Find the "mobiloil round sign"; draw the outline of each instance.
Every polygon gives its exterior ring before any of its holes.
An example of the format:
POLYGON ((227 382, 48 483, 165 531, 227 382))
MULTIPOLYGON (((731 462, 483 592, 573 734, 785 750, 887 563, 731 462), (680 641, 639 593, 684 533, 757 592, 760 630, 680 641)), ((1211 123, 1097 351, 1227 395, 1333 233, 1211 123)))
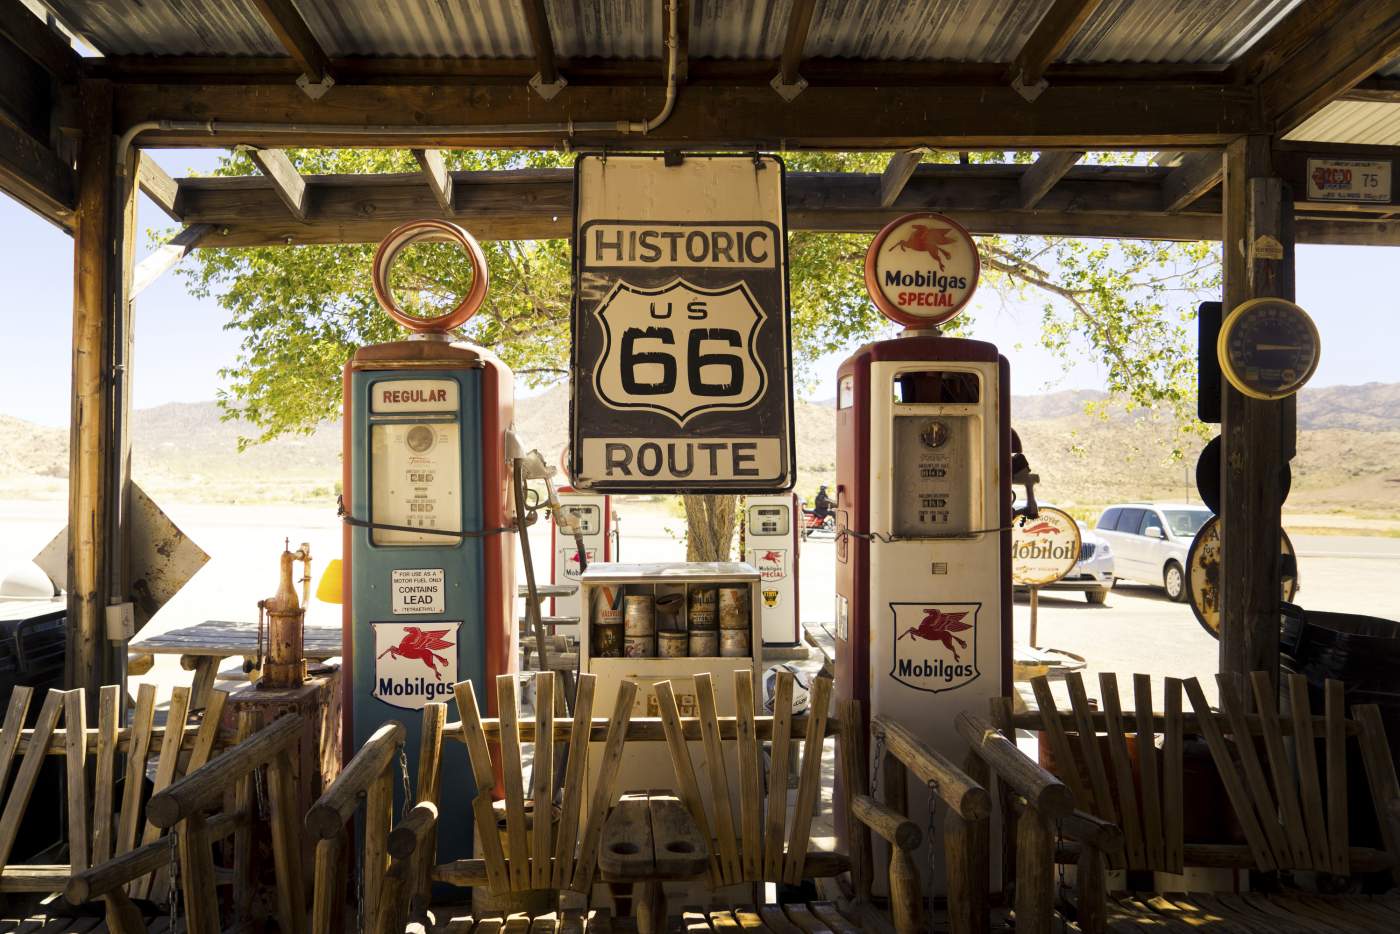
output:
POLYGON ((1061 510, 1049 507, 1041 507, 1036 518, 1017 516, 1012 524, 1012 578, 1015 583, 1030 586, 1042 586, 1060 580, 1070 572, 1078 561, 1081 548, 1081 539, 1078 526, 1073 518, 1061 510))
POLYGON ((884 227, 876 236, 867 253, 865 267, 866 287, 877 306, 888 318, 908 327, 936 327, 954 318, 973 296, 980 273, 980 260, 976 244, 969 232, 955 221, 941 214, 926 212, 905 215, 884 227))

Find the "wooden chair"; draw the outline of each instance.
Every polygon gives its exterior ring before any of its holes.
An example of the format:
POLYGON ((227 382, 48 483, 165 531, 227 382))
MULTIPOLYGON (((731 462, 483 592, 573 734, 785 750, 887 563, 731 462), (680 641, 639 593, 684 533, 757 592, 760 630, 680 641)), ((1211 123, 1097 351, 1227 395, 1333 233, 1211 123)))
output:
MULTIPOLYGON (((1033 930, 1050 931, 1056 861, 1076 861, 1079 867, 1073 908, 1081 931, 1206 928, 1223 931, 1384 931, 1400 929, 1400 900, 1363 896, 1326 896, 1288 887, 1290 870, 1345 876, 1360 871, 1396 870, 1400 832, 1400 788, 1377 707, 1361 706, 1346 717, 1341 682, 1327 681, 1323 715, 1312 714, 1304 678, 1288 674, 1289 712, 1282 716, 1271 677, 1254 671, 1248 681, 1257 713, 1247 713, 1240 679, 1219 675, 1220 710, 1211 709, 1197 680, 1166 679, 1164 713, 1155 713, 1149 676, 1133 676, 1135 711, 1123 711, 1116 675, 1101 674, 1102 711, 1091 710, 1079 675, 1068 676, 1070 711, 1059 711, 1044 677, 1031 681, 1040 710, 1012 717, 1003 706, 996 716, 1002 726, 1041 730, 1065 783, 1045 801, 1023 796, 1015 843, 1017 905, 1024 901, 1033 930), (1204 802, 1186 792, 1183 750, 1193 735, 1202 738, 1245 842, 1186 840, 1187 816, 1204 802), (1253 870, 1271 891, 1167 893, 1154 891, 1106 894, 1104 868, 1128 869, 1128 884, 1146 884, 1146 872, 1176 874, 1190 867, 1253 870), (1381 848, 1354 847, 1348 839, 1347 744, 1357 742, 1383 843, 1381 848), (1136 765, 1127 740, 1130 733, 1136 742, 1136 765), (1183 691, 1193 711, 1183 712, 1183 691)), ((1059 781, 1017 752, 1020 761, 988 760, 1001 778, 1015 772, 1049 790, 1059 781)), ((966 732, 976 748, 1009 743, 992 727, 969 717, 966 732)))
MULTIPOLYGON (((155 753, 154 792, 159 792, 172 783, 183 770, 196 770, 208 761, 218 741, 218 723, 227 695, 215 692, 201 724, 189 724, 190 688, 178 687, 173 691, 164 728, 154 726, 156 691, 154 685, 141 685, 131 722, 122 726, 123 691, 113 684, 99 689, 96 728, 88 728, 85 691, 51 690, 44 699, 31 729, 23 727, 34 697, 31 687, 15 686, 0 728, 0 793, 9 791, 0 815, 0 892, 47 894, 61 891, 74 906, 101 897, 114 928, 142 921, 132 897, 163 903, 169 886, 170 847, 161 827, 152 823, 142 807, 150 756, 155 753), (44 762, 53 755, 64 761, 67 827, 64 841, 68 863, 42 865, 9 863, 21 821, 30 804, 44 762)), ((211 832, 225 835, 234 828, 231 819, 215 823, 211 832)), ((49 908, 54 918, 63 915, 61 908, 49 908)))
MULTIPOLYGON (((914 773, 947 806, 944 856, 956 915, 948 920, 955 934, 987 930, 975 906, 986 902, 986 874, 978 881, 979 847, 984 850, 991 802, 984 788, 897 723, 877 716, 870 728, 883 746, 884 801, 878 801, 867 792, 868 769, 859 703, 844 703, 837 719, 829 716, 833 680, 820 676, 811 683, 810 712, 798 729, 791 714, 793 674, 780 671, 775 681, 774 717, 756 717, 751 678, 745 672, 734 672, 737 712, 732 725, 717 716, 714 686, 710 674, 695 675, 699 735, 708 767, 709 787, 701 789, 691 757, 689 721, 680 718, 670 683, 654 687, 680 794, 705 837, 712 841, 710 879, 715 886, 774 883, 789 885, 851 873, 853 898, 809 903, 764 904, 758 887, 750 894, 751 907, 684 915, 687 930, 724 930, 735 926, 780 932, 890 929, 903 934, 924 930, 924 897, 913 855, 924 841, 920 823, 908 815, 907 776, 914 773), (849 831, 849 853, 810 847, 813 814, 820 793, 824 739, 834 733, 842 797, 836 804, 849 831), (876 906, 871 895, 872 831, 890 847, 888 912, 876 906), (786 774, 789 754, 801 745, 796 803, 789 808, 786 774), (738 777, 737 795, 731 795, 730 777, 738 777), (738 775, 730 776, 726 762, 735 761, 738 775), (767 758, 760 747, 765 740, 771 744, 767 758)), ((662 896, 654 888, 641 894, 639 905, 646 905, 662 896)), ((659 918, 665 913, 659 906, 649 909, 659 918)))

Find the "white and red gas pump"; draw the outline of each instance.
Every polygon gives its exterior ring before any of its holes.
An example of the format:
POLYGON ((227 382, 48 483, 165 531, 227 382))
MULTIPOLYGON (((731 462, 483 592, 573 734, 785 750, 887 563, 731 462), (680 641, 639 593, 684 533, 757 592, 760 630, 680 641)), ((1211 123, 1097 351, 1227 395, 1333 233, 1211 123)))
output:
POLYGON ((960 225, 935 213, 898 218, 877 235, 866 257, 866 283, 876 304, 888 318, 907 327, 902 336, 861 347, 838 370, 836 533, 836 690, 838 697, 859 699, 866 717, 884 714, 913 730, 929 746, 960 762, 964 747, 953 725, 958 712, 988 713, 988 699, 1010 690, 1012 649, 1010 436, 1008 363, 990 343, 939 336, 938 326, 951 319, 971 298, 980 269, 975 241, 960 225))
POLYGON ((744 520, 745 561, 759 571, 761 603, 759 609, 763 644, 768 647, 789 647, 798 645, 801 640, 799 574, 800 525, 802 514, 800 501, 795 493, 747 496, 744 520))
MULTIPOLYGON (((557 497, 562 511, 571 516, 576 524, 575 530, 565 527, 557 514, 551 518, 551 583, 556 584, 571 584, 577 586, 583 569, 596 562, 608 562, 614 560, 612 545, 612 503, 609 495, 578 491, 567 482, 569 457, 566 450, 559 460, 566 483, 558 488, 557 497)), ((551 616, 580 618, 580 596, 577 592, 573 596, 551 598, 551 616)))

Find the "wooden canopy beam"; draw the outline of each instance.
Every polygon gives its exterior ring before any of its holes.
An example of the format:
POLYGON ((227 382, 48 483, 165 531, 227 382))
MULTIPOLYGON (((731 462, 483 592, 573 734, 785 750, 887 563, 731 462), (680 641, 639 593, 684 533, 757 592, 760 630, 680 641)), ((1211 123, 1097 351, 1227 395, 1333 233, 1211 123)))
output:
POLYGON ((442 153, 438 150, 413 149, 412 153, 421 166, 425 178, 439 206, 444 214, 450 216, 454 213, 454 201, 453 176, 447 168, 442 153))
POLYGON ((23 131, 0 122, 0 191, 7 193, 45 219, 66 230, 71 230, 76 206, 76 175, 73 169, 63 163, 53 151, 23 131))
POLYGON ((780 61, 779 78, 783 85, 794 86, 801 82, 800 68, 815 8, 815 0, 793 0, 788 22, 780 61))
POLYGON ((1168 213, 1176 213, 1184 209, 1220 183, 1223 171, 1221 156, 1215 152, 1190 153, 1183 159, 1182 164, 1172 169, 1163 182, 1163 210, 1168 213))
POLYGON ((1294 50, 1259 83, 1261 104, 1275 134, 1288 132, 1400 54, 1400 0, 1372 0, 1366 3, 1322 3, 1328 9, 1309 12, 1312 29, 1291 32, 1286 48, 1270 47, 1275 55, 1294 50))
POLYGON ((178 203, 179 194, 178 185, 155 161, 149 153, 137 150, 138 163, 137 174, 137 183, 140 190, 146 196, 171 219, 178 222, 183 220, 178 203))
POLYGON ((1029 100, 1035 100, 1045 88, 1044 78, 1047 68, 1063 50, 1102 0, 1055 0, 1015 56, 1007 77, 1013 87, 1029 100))
POLYGON ((1084 151, 1067 150, 1041 152, 1036 162, 1020 178, 1021 207, 1028 210, 1036 207, 1041 201, 1084 155, 1084 151))
POLYGON ((305 221, 307 213, 307 187, 305 182, 284 152, 277 149, 256 149, 249 152, 251 159, 272 183, 278 196, 298 221, 305 221))
POLYGON ((893 154, 882 173, 880 180, 880 207, 889 207, 893 205, 903 191, 908 181, 921 161, 924 154, 922 150, 910 150, 893 154))
POLYGON ((329 58, 303 18, 291 0, 251 0, 267 25, 310 82, 317 83, 323 82, 330 73, 329 58))
POLYGON ((838 149, 1049 149, 1053 148, 1142 149, 1217 147, 1257 127, 1254 89, 1212 85, 1059 85, 1031 105, 1008 87, 812 86, 788 102, 767 88, 690 85, 680 97, 670 118, 648 134, 620 134, 613 130, 567 134, 568 121, 618 121, 655 113, 663 90, 652 83, 615 87, 571 86, 570 93, 544 102, 527 86, 475 84, 461 93, 444 93, 440 85, 353 85, 346 82, 317 102, 288 85, 126 84, 117 98, 119 128, 147 121, 191 121, 187 129, 153 129, 139 135, 142 145, 226 146, 237 143, 275 148, 286 145, 427 148, 548 148, 567 140, 575 147, 607 145, 612 151, 678 146, 693 150, 713 148, 838 149), (274 115, 277 122, 296 126, 292 132, 246 127, 235 133, 219 133, 220 121, 262 123, 274 115), (559 126, 558 132, 473 131, 473 126, 518 125, 559 126), (404 133, 373 132, 376 125, 404 126, 404 133))
POLYGON ((523 14, 530 37, 537 69, 537 81, 543 85, 555 85, 560 77, 555 57, 555 50, 546 7, 544 0, 521 0, 523 14))
MULTIPOLYGON (((1163 184, 1173 171, 1150 166, 1074 166, 1030 210, 1023 207, 1022 181, 1034 166, 927 164, 917 166, 896 203, 883 204, 883 174, 789 172, 787 180, 787 216, 791 229, 839 232, 873 232, 903 212, 922 209, 949 212, 976 232, 1182 240, 1220 239, 1220 195, 1209 192, 1175 215, 1164 212, 1163 184)), ((269 179, 259 176, 181 179, 179 202, 187 222, 209 224, 197 246, 236 246, 377 241, 400 222, 421 217, 449 217, 421 174, 308 176, 303 179, 315 210, 307 222, 292 217, 269 179)), ((479 239, 541 239, 569 237, 573 189, 572 173, 566 169, 449 173, 456 203, 472 205, 468 225, 479 239)), ((1349 215, 1345 218, 1300 216, 1299 241, 1400 244, 1400 225, 1349 215)))
POLYGON ((189 254, 211 231, 209 225, 195 224, 179 230, 172 238, 141 261, 133 271, 132 282, 128 297, 133 299, 189 254))

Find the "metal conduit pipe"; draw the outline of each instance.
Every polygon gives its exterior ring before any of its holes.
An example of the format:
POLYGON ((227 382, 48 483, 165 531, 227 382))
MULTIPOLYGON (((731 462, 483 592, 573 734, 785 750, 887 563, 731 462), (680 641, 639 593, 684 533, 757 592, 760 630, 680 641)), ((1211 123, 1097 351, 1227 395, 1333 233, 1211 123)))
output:
POLYGON ((678 49, 679 45, 678 0, 666 0, 668 26, 666 38, 667 60, 665 96, 662 108, 652 119, 640 121, 567 121, 541 124, 415 125, 289 124, 259 122, 172 120, 165 119, 138 122, 127 129, 118 140, 116 154, 117 167, 124 166, 131 147, 139 134, 153 130, 184 132, 203 132, 213 136, 228 135, 278 133, 313 137, 319 133, 341 136, 420 136, 426 132, 445 135, 482 136, 525 135, 561 135, 568 139, 576 133, 616 132, 623 135, 648 133, 663 124, 672 114, 678 93, 678 49))

